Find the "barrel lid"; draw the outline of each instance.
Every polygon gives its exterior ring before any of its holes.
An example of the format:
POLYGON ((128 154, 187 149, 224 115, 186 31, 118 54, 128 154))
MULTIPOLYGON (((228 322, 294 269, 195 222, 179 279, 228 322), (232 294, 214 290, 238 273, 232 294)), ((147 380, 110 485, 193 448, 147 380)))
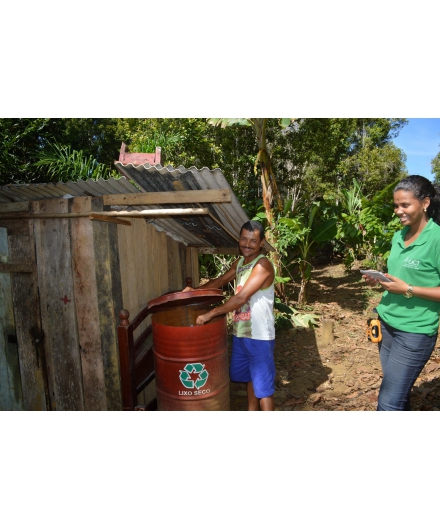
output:
POLYGON ((180 291, 168 293, 161 296, 148 302, 147 307, 151 312, 161 311, 168 308, 185 305, 194 304, 200 304, 202 303, 208 305, 221 302, 225 297, 221 289, 197 289, 192 291, 180 291))

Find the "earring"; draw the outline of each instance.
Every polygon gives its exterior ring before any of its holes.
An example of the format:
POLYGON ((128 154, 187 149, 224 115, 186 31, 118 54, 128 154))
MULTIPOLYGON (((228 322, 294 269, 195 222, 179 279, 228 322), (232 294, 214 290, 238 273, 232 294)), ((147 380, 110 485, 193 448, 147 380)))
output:
POLYGON ((427 210, 425 207, 423 210, 426 214, 427 210))

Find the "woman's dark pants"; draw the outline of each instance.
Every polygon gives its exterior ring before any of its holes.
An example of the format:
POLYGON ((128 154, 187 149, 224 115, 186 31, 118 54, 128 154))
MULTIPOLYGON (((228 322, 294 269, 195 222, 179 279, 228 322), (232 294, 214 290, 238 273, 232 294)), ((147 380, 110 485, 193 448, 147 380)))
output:
POLYGON ((379 394, 377 410, 410 410, 410 392, 418 376, 429 359, 436 344, 437 335, 430 336, 422 334, 418 334, 399 331, 381 321, 382 340, 379 344, 379 351, 383 374, 383 378, 379 394))

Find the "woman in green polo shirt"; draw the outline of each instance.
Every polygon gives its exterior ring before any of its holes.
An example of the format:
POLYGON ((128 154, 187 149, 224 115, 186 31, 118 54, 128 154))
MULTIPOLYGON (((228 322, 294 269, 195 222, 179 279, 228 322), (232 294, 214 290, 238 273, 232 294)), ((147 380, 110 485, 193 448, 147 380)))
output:
MULTIPOLYGON (((391 252, 387 262, 389 282, 379 282, 385 291, 377 309, 381 323, 382 340, 379 344, 379 351, 383 374, 383 378, 379 394, 377 410, 410 410, 410 392, 417 378, 431 355, 436 343, 439 325, 440 297, 440 197, 438 188, 423 176, 411 175, 398 183, 394 190, 394 212, 399 217, 403 228, 393 236, 391 252)), ((368 284, 377 284, 372 278, 364 276, 368 284)))

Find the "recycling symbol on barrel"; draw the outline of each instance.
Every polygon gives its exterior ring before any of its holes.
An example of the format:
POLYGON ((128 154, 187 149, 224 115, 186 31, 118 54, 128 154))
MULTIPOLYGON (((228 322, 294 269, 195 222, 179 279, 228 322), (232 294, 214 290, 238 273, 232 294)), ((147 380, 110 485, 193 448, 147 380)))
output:
POLYGON ((190 363, 185 366, 183 370, 179 370, 180 373, 179 378, 182 383, 185 387, 190 389, 194 388, 198 389, 202 387, 206 384, 209 374, 205 369, 205 365, 198 363, 190 363))

